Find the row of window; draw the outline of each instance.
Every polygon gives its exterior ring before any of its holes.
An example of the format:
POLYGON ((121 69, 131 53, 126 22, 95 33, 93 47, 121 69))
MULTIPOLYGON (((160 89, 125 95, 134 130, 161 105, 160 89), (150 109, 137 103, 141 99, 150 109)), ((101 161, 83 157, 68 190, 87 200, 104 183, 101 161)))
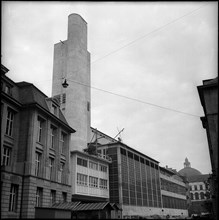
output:
MULTIPOLYGON (((37 142, 41 143, 42 145, 45 141, 45 137, 44 136, 46 135, 45 128, 45 120, 41 119, 43 118, 38 117, 38 122, 37 120, 38 125, 37 134, 37 142)), ((50 134, 50 148, 55 149, 57 143, 58 135, 58 129, 53 125, 51 125, 50 128, 49 132, 50 134)), ((66 134, 63 132, 61 132, 60 141, 60 147, 61 153, 65 154, 65 147, 67 139, 67 134, 66 134)))
MULTIPOLYGON (((42 176, 42 173, 40 172, 42 167, 42 153, 38 152, 36 152, 35 157, 35 175, 38 176, 42 176)), ((55 159, 53 157, 49 157, 49 173, 48 175, 50 180, 56 180, 54 179, 55 165, 55 159)), ((63 182, 63 178, 64 172, 63 173, 65 166, 65 164, 62 160, 60 163, 60 170, 59 168, 61 175, 61 182, 63 182)))
POLYGON ((161 189, 164 190, 175 193, 183 195, 187 194, 186 193, 186 188, 182 186, 171 182, 167 180, 161 178, 161 189))
MULTIPOLYGON (((107 172, 107 166, 105 166, 101 164, 100 163, 98 167, 98 163, 91 161, 89 161, 89 168, 96 170, 98 170, 99 167, 99 170, 103 172, 107 172)), ((77 165, 84 166, 84 167, 88 167, 88 161, 85 159, 78 157, 77 158, 77 165)))
POLYGON ((200 190, 205 190, 205 185, 204 184, 201 184, 197 185, 190 185, 190 191, 194 191, 193 190, 195 191, 200 190))
MULTIPOLYGON (((15 184, 11 184, 11 186, 9 196, 9 204, 8 211, 11 212, 16 212, 17 210, 18 204, 19 186, 20 185, 15 184)), ((39 187, 37 187, 36 192, 36 202, 35 206, 37 207, 41 207, 42 206, 43 198, 43 188, 39 187)), ((51 190, 50 193, 50 205, 51 205, 56 202, 56 192, 55 190, 51 190)), ((67 201, 67 194, 66 192, 62 192, 62 201, 65 202, 67 201)))
POLYGON ((205 194, 204 192, 198 193, 197 191, 196 193, 192 194, 194 193, 190 193, 191 199, 192 200, 202 200, 206 199, 205 194))
MULTIPOLYGON (((108 187, 107 181, 108 180, 99 178, 99 181, 97 177, 89 176, 89 187, 91 187, 98 188, 98 187, 102 189, 107 189, 108 187), (99 183, 99 184, 98 186, 98 181, 99 183)), ((83 174, 79 173, 77 173, 77 184, 80 185, 84 186, 88 186, 88 175, 83 174)))
POLYGON ((163 202, 163 207, 165 208, 180 209, 185 209, 187 208, 186 204, 186 200, 181 199, 167 196, 162 195, 164 196, 162 196, 163 202))

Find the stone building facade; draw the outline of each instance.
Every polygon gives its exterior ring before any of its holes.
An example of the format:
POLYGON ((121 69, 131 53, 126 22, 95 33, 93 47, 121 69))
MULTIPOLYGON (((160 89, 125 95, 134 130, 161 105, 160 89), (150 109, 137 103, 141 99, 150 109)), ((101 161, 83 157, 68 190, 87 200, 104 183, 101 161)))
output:
POLYGON ((211 183, 211 189, 213 205, 214 218, 218 220, 218 77, 215 77, 217 78, 207 80, 203 80, 203 85, 201 85, 197 87, 202 107, 203 107, 204 113, 204 117, 201 117, 202 125, 204 129, 206 129, 208 144, 211 163, 212 168, 211 183))
POLYGON ((39 90, 32 84, 25 82, 15 83, 5 75, 9 70, 2 65, 1 68, 1 93, 2 97, 1 102, 1 192, 1 218, 35 218, 35 207, 50 207, 54 202, 61 201, 71 201, 71 187, 69 175, 70 171, 69 162, 70 158, 69 151, 70 134, 76 132, 68 124, 59 108, 59 104, 55 99, 49 98, 39 90))

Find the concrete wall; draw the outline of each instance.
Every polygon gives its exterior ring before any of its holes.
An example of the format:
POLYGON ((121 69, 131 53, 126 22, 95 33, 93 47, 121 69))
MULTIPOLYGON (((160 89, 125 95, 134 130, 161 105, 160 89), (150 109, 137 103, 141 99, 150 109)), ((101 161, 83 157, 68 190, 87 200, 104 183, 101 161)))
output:
POLYGON ((55 44, 54 49, 53 81, 52 90, 52 96, 59 95, 65 93, 66 95, 66 103, 61 107, 64 114, 70 126, 76 130, 76 133, 72 134, 71 139, 71 150, 81 150, 87 147, 87 143, 89 142, 90 116, 90 109, 88 109, 88 105, 90 106, 90 60, 90 55, 87 49, 87 25, 81 16, 75 14, 71 14, 68 18, 68 39, 62 43, 55 44), (63 78, 66 78, 69 85, 65 90, 62 86, 63 78))

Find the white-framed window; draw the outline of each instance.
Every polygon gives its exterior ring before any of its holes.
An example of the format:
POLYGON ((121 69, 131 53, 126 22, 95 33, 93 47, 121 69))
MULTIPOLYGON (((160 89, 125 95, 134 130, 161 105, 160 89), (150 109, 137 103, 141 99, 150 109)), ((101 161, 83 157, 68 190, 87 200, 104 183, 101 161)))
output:
POLYGON ((50 157, 49 158, 49 179, 52 180, 54 167, 54 158, 50 157))
POLYGON ((65 150, 66 140, 67 135, 63 132, 61 132, 60 145, 61 150, 61 154, 65 154, 65 150))
POLYGON ((107 186, 107 180, 105 179, 99 179, 99 188, 105 189, 109 188, 107 186))
POLYGON ((42 199, 43 195, 43 189, 41 187, 37 187, 36 194, 36 207, 42 207, 42 203, 43 197, 42 199))
POLYGON ((11 184, 11 187, 9 197, 9 211, 12 212, 16 212, 17 210, 18 194, 18 188, 19 186, 15 184, 11 184))
POLYGON ((107 166, 101 165, 100 163, 100 171, 105 172, 107 172, 107 166))
POLYGON ((42 119, 38 117, 37 124, 38 133, 37 134, 37 141, 40 143, 42 143, 43 139, 43 120, 42 119))
POLYGON ((39 176, 40 172, 41 158, 42 154, 38 152, 36 152, 35 155, 35 175, 38 176, 39 176))
POLYGON ((2 158, 1 165, 9 166, 11 161, 11 152, 12 152, 11 148, 4 146, 3 147, 2 158))
POLYGON ((77 157, 77 164, 81 166, 87 167, 87 160, 79 157, 77 157))
POLYGON ((6 135, 11 136, 13 136, 13 131, 14 117, 15 114, 14 111, 8 108, 7 113, 6 129, 6 135))
POLYGON ((78 173, 77 174, 77 185, 87 186, 88 184, 88 176, 84 174, 78 173))
POLYGON ((96 170, 98 170, 98 163, 92 162, 93 161, 89 161, 89 168, 96 170))
POLYGON ((55 147, 55 142, 56 128, 55 127, 51 125, 50 130, 50 138, 51 136, 50 141, 50 145, 51 143, 50 147, 54 149, 55 147))
POLYGON ((97 177, 89 176, 89 186, 92 187, 98 188, 98 178, 97 177))
POLYGON ((53 205, 56 201, 56 191, 55 190, 51 190, 50 195, 50 204, 53 205))

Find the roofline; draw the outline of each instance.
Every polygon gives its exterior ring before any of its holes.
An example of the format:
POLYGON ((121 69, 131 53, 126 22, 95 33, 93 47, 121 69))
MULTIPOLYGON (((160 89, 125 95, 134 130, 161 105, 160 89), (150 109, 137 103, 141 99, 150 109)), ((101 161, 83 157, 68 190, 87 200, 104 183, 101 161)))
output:
POLYGON ((113 145, 120 144, 133 151, 136 152, 141 155, 153 161, 158 163, 159 165, 160 162, 142 153, 134 149, 123 143, 119 141, 115 142, 102 145, 100 145, 100 147, 109 145, 113 145))
POLYGON ((86 156, 99 160, 109 164, 110 163, 112 162, 107 160, 106 160, 100 157, 95 156, 84 152, 82 151, 76 150, 72 150, 74 151, 70 151, 70 154, 77 154, 78 153, 83 155, 86 156))
POLYGON ((74 133, 77 131, 75 130, 71 127, 56 116, 54 115, 46 109, 36 102, 31 102, 33 103, 23 104, 22 106, 23 108, 32 107, 36 107, 40 109, 50 116, 51 117, 57 121, 71 131, 73 131, 70 133, 74 133))
POLYGON ((164 167, 159 166, 160 170, 164 170, 174 175, 176 175, 174 172, 164 167))
POLYGON ((117 143, 117 140, 106 134, 97 129, 92 127, 91 125, 90 127, 91 129, 96 130, 100 133, 116 141, 117 143))

